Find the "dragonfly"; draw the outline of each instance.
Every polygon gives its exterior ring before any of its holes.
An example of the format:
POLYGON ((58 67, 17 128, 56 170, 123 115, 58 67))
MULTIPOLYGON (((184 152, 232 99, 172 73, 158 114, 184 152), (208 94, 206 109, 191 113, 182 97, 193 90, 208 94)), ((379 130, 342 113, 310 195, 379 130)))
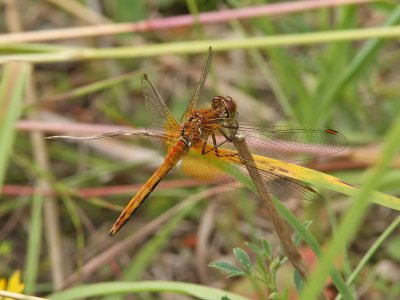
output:
POLYGON ((346 147, 347 141, 344 135, 332 129, 299 128, 295 129, 251 122, 239 122, 236 102, 229 96, 216 96, 212 98, 209 107, 196 109, 197 101, 202 92, 210 68, 212 57, 212 48, 210 47, 198 84, 184 113, 179 122, 173 115, 166 105, 161 96, 146 74, 142 75, 142 89, 145 100, 145 107, 149 117, 149 125, 146 131, 151 141, 164 158, 163 162, 160 166, 132 198, 121 213, 109 232, 109 236, 114 236, 126 223, 134 213, 145 201, 170 170, 179 164, 182 173, 206 183, 221 184, 236 187, 242 186, 238 178, 249 178, 246 163, 234 148, 231 137, 236 134, 243 135, 250 147, 255 164, 249 167, 257 168, 270 193, 279 199, 290 197, 320 202, 323 198, 320 194, 310 187, 289 176, 290 170, 286 162, 294 162, 307 160, 312 156, 325 156, 341 151, 346 147))

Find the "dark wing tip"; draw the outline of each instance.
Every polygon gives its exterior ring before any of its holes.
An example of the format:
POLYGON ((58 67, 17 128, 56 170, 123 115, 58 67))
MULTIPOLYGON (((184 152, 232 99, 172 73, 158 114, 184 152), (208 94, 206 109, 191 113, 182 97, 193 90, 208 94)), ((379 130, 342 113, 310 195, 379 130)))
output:
POLYGON ((311 192, 311 198, 307 199, 308 200, 314 202, 321 203, 325 202, 325 198, 319 193, 315 190, 309 186, 304 186, 307 190, 311 192))
POLYGON ((338 131, 335 131, 337 130, 327 128, 327 129, 324 130, 324 132, 333 136, 335 136, 336 141, 339 143, 338 146, 342 146, 342 148, 340 151, 344 149, 344 148, 348 146, 348 141, 345 135, 344 135, 338 131))
POLYGON ((328 129, 330 128, 326 129, 325 128, 325 132, 329 134, 336 135, 340 134, 339 133, 339 132, 333 129, 328 129))

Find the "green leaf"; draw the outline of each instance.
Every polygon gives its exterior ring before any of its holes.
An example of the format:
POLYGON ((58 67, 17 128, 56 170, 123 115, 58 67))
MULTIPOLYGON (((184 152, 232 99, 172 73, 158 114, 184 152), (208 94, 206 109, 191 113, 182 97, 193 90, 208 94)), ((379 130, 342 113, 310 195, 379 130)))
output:
MULTIPOLYGON (((297 232, 296 231, 294 238, 294 243, 297 245, 299 245, 302 239, 301 235, 297 232)), ((303 226, 308 229, 309 227, 313 222, 312 220, 308 220, 308 221, 303 222, 303 226)))
POLYGON ((279 269, 282 264, 283 260, 279 257, 277 257, 273 259, 270 266, 270 270, 274 273, 275 272, 279 269))
POLYGON ((262 253, 266 256, 270 258, 271 256, 271 249, 269 244, 267 240, 263 239, 261 239, 261 244, 264 252, 262 253))
POLYGON ((245 251, 240 248, 234 248, 233 251, 234 255, 238 261, 243 267, 246 271, 250 271, 252 268, 252 264, 248 255, 245 251))
POLYGON ((256 245, 252 243, 248 242, 246 242, 245 245, 249 248, 255 253, 261 255, 262 253, 262 249, 256 245))
POLYGON ((296 286, 296 290, 299 292, 300 292, 304 284, 304 281, 302 277, 296 269, 293 274, 295 286, 296 286))
POLYGON ((247 275, 247 273, 239 268, 233 265, 226 262, 220 261, 215 261, 217 262, 213 262, 208 266, 216 268, 222 271, 227 273, 228 277, 238 276, 242 276, 247 275))

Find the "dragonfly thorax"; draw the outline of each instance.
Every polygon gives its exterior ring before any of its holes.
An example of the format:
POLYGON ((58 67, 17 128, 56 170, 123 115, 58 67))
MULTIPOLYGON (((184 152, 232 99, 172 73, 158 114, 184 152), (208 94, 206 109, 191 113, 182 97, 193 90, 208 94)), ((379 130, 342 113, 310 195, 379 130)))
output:
POLYGON ((190 115, 186 122, 183 123, 180 130, 181 134, 181 139, 185 136, 187 141, 192 141, 203 137, 203 133, 202 126, 205 119, 204 115, 199 111, 195 111, 190 114, 190 115))

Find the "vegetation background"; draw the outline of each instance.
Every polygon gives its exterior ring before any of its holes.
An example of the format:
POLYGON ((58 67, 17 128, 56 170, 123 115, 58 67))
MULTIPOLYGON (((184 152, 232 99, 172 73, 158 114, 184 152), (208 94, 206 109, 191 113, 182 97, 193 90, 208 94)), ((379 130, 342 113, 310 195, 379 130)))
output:
MULTIPOLYGON (((174 114, 179 118, 193 93, 209 46, 214 50, 212 69, 199 105, 204 107, 214 94, 229 95, 237 101, 241 120, 299 127, 334 128, 347 136, 349 147, 337 155, 312 161, 307 166, 361 187, 361 194, 350 196, 312 186, 326 197, 324 204, 288 199, 282 203, 303 222, 311 220, 310 231, 327 254, 325 260, 317 266, 299 297, 311 300, 325 285, 325 297, 336 297, 336 289, 331 281, 324 281, 333 264, 347 283, 347 289, 356 299, 398 299, 400 275, 399 201, 386 205, 372 204, 372 189, 398 196, 400 191, 399 152, 400 111, 399 68, 400 4, 396 1, 347 0, 305 1, 175 1, 105 1, 1 0, 0 37, 0 188, 0 277, 8 278, 17 270, 21 270, 25 294, 60 299, 74 299, 93 296, 103 299, 220 299, 226 294, 231 299, 298 298, 290 264, 280 264, 272 287, 256 280, 251 272, 230 278, 208 264, 218 259, 240 267, 241 248, 247 252, 251 261, 256 262, 259 256, 247 242, 259 246, 261 237, 267 240, 273 254, 267 259, 270 263, 283 254, 265 209, 257 197, 249 191, 206 185, 187 178, 176 172, 169 174, 132 219, 113 239, 107 236, 108 231, 125 204, 163 160, 144 138, 122 138, 85 141, 45 140, 45 136, 57 134, 88 135, 121 127, 146 128, 146 118, 140 86, 140 75, 147 73, 174 114)), ((309 269, 317 261, 307 242, 299 248, 309 269)))

